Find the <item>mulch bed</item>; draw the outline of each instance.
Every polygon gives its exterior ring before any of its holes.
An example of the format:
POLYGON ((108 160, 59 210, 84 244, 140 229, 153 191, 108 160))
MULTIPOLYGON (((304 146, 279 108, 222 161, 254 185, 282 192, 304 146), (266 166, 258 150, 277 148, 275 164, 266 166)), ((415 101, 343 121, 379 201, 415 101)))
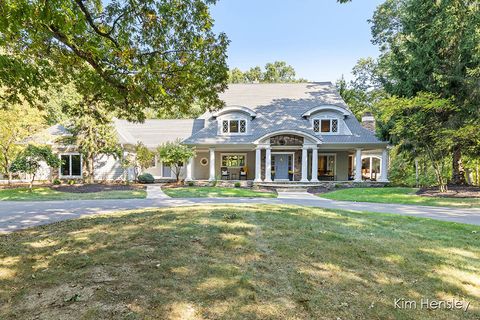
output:
POLYGON ((431 197, 455 198, 480 198, 480 187, 466 186, 448 186, 448 192, 444 193, 439 192, 438 188, 423 188, 418 191, 417 194, 422 196, 431 197))
POLYGON ((51 186, 52 189, 58 191, 62 192, 77 193, 90 193, 106 191, 116 191, 139 190, 146 189, 146 185, 134 184, 127 185, 119 184, 80 184, 78 185, 65 185, 51 186))

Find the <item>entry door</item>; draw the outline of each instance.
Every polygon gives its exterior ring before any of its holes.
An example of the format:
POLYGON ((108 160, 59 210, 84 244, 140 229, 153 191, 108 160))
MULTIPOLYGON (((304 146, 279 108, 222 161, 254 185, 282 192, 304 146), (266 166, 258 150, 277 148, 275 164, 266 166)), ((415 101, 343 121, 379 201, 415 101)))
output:
POLYGON ((276 154, 275 157, 275 179, 282 180, 288 180, 289 178, 288 174, 289 162, 289 154, 276 154))

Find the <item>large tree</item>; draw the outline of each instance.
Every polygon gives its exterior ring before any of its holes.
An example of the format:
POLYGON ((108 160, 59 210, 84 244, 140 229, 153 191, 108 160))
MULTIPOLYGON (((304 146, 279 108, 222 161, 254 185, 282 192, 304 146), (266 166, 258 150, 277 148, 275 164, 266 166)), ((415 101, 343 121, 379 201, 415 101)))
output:
POLYGON ((271 62, 265 64, 265 70, 258 66, 250 68, 249 70, 244 72, 238 68, 234 68, 229 71, 229 83, 281 83, 302 82, 306 82, 307 80, 300 78, 297 79, 295 76, 296 74, 295 69, 284 61, 277 61, 271 62))
POLYGON ((128 119, 143 120, 145 109, 168 110, 172 108, 188 113, 190 105, 195 102, 204 107, 215 108, 223 105, 217 94, 225 89, 227 80, 226 51, 228 40, 223 33, 217 35, 212 31, 213 21, 209 12, 209 5, 214 4, 216 0, 122 0, 105 1, 99 0, 5 0, 0 2, 0 69, 0 87, 6 88, 0 98, 5 103, 25 99, 31 102, 36 100, 40 94, 35 90, 40 87, 72 82, 80 94, 96 101, 103 100, 111 111, 116 111, 117 115, 128 119))
POLYGON ((382 84, 386 91, 393 95, 409 98, 415 97, 419 92, 432 92, 445 99, 452 98, 456 108, 441 126, 443 128, 450 128, 452 144, 449 151, 452 156, 452 174, 451 181, 456 184, 466 183, 462 163, 462 153, 474 150, 478 139, 480 123, 480 88, 478 84, 480 80, 480 7, 477 0, 445 0, 441 1, 421 0, 387 0, 377 8, 372 20, 373 43, 379 45, 381 52, 379 63, 383 73, 382 84), (477 128, 476 132, 470 128, 477 128))
POLYGON ((44 113, 25 104, 15 104, 6 109, 0 109, 0 172, 1 172, 7 175, 9 184, 12 178, 11 164, 13 161, 22 150, 22 143, 27 138, 43 127, 45 123, 44 118, 44 113))

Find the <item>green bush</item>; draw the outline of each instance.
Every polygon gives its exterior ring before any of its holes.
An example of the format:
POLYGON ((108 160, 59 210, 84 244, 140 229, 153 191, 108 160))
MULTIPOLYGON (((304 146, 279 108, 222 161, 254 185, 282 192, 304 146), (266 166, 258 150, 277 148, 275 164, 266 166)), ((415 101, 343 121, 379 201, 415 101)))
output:
POLYGON ((236 187, 234 188, 240 188, 241 187, 241 183, 239 182, 235 182, 234 186, 236 187))
POLYGON ((154 183, 155 181, 154 177, 149 173, 144 173, 138 176, 138 182, 141 183, 154 183))
POLYGON ((73 185, 77 182, 74 180, 70 180, 66 183, 68 183, 68 185, 73 185))
POLYGON ((193 181, 189 181, 188 184, 188 186, 193 187, 194 186, 194 182, 193 181))
POLYGON ((53 184, 56 185, 60 185, 61 184, 61 180, 57 179, 54 179, 53 184))

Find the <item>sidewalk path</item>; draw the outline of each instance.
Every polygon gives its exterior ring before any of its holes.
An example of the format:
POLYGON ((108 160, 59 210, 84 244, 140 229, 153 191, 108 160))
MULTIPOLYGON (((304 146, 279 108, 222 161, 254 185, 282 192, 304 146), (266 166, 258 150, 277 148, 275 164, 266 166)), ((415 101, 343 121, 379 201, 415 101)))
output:
POLYGON ((392 204, 335 201, 307 195, 302 195, 291 198, 201 198, 181 199, 169 198, 106 200, 81 200, 59 201, 0 201, 0 233, 2 233, 73 218, 101 213, 134 209, 162 207, 191 206, 202 204, 283 204, 310 206, 331 209, 377 212, 397 214, 429 218, 440 220, 480 225, 480 208, 451 208, 441 207, 392 204))
POLYGON ((170 197, 163 192, 161 188, 161 185, 148 185, 146 190, 147 194, 146 199, 170 199, 170 197))

